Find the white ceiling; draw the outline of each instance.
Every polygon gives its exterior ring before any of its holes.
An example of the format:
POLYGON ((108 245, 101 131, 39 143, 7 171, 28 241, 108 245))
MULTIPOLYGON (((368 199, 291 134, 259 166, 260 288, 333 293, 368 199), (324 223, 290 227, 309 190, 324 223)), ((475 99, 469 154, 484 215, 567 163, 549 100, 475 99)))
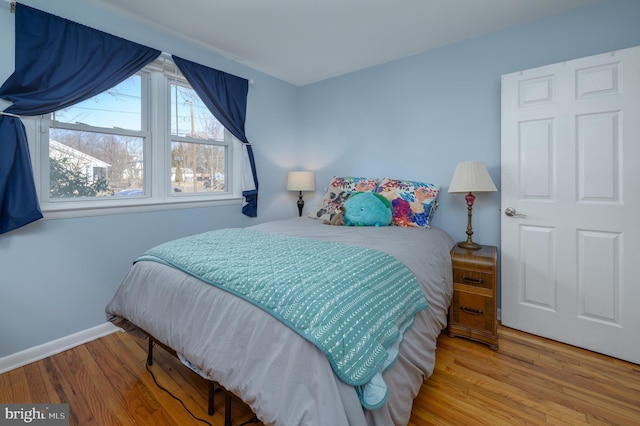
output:
POLYGON ((596 0, 306 0, 82 0, 92 4, 126 16, 199 44, 227 57, 282 80, 300 86, 419 53, 437 47, 456 42, 598 1, 596 0))

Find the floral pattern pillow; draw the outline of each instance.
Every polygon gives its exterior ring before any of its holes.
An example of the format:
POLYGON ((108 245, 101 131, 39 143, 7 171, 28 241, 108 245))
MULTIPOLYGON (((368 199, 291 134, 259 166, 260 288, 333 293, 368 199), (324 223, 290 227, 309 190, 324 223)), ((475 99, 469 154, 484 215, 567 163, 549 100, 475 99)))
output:
POLYGON ((336 177, 334 176, 329 183, 327 191, 319 205, 308 214, 308 217, 321 220, 330 220, 335 213, 337 207, 344 204, 348 197, 355 192, 368 192, 375 191, 378 183, 377 179, 354 177, 336 177))
POLYGON ((437 199, 440 189, 438 185, 420 182, 404 180, 397 180, 385 178, 380 183, 377 189, 378 193, 386 198, 391 202, 392 210, 392 225, 408 227, 428 227, 437 206, 437 199))

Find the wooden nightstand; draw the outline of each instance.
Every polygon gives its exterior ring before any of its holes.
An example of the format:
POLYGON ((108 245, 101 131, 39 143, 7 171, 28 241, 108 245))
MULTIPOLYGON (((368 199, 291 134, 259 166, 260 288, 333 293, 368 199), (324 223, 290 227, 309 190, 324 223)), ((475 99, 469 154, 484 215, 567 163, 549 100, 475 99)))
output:
POLYGON ((498 349, 497 322, 496 310, 497 302, 497 249, 493 246, 483 246, 478 250, 470 250, 461 248, 456 245, 451 251, 453 272, 453 297, 449 312, 448 335, 452 337, 464 337, 487 344, 492 349, 498 349))

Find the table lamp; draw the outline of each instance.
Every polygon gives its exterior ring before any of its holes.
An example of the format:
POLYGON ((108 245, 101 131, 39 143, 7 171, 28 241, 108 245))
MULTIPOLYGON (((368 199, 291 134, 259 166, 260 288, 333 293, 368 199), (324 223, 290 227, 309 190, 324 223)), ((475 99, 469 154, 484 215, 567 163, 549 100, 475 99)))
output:
POLYGON ((472 241, 472 210, 475 199, 474 193, 487 192, 496 192, 497 189, 486 169, 483 163, 478 161, 460 162, 456 167, 448 191, 450 193, 466 193, 465 198, 468 212, 467 241, 457 243, 459 247, 472 250, 477 250, 482 247, 472 241))
POLYGON ((315 191, 315 178, 313 172, 305 171, 292 171, 288 173, 287 184, 287 191, 299 191, 299 198, 297 204, 299 212, 299 216, 302 216, 302 212, 304 205, 302 191, 315 191))

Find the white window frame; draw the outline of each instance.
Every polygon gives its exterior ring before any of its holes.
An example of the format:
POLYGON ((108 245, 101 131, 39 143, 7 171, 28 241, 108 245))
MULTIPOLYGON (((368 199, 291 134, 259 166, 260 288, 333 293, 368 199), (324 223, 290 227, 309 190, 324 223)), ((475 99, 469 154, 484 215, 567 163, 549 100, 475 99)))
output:
MULTIPOLYGON (((226 146, 225 159, 225 179, 226 191, 213 193, 172 193, 171 179, 171 137, 170 120, 171 107, 170 80, 175 81, 175 76, 170 78, 160 69, 150 70, 146 68, 141 71, 143 96, 142 110, 143 120, 143 132, 129 132, 118 128, 117 134, 130 134, 137 137, 145 137, 143 152, 144 162, 144 195, 131 197, 98 197, 71 199, 50 199, 48 195, 50 186, 49 177, 49 128, 54 125, 75 130, 87 130, 107 133, 114 130, 90 126, 83 124, 56 124, 50 119, 50 115, 34 117, 21 117, 27 132, 36 186, 41 208, 45 219, 67 218, 100 215, 239 204, 243 201, 241 184, 243 149, 242 143, 226 129, 224 141, 216 141, 216 145, 226 146)), ((184 142, 204 143, 201 139, 180 138, 184 142)))

